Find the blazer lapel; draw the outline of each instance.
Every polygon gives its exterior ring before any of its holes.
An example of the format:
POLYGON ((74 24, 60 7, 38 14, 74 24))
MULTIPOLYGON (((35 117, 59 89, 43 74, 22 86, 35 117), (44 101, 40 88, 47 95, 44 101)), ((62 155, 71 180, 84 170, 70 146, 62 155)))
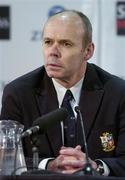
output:
MULTIPOLYGON (((37 88, 36 98, 37 104, 39 111, 39 112, 41 116, 55 110, 59 107, 57 97, 56 92, 51 79, 45 73, 44 78, 41 82, 39 88, 37 88)), ((61 127, 60 122, 52 126, 54 127, 50 128, 49 128, 46 134, 48 138, 49 142, 50 145, 55 155, 57 155, 59 151, 60 147, 62 144, 61 127)))
POLYGON ((101 101, 104 93, 103 86, 94 68, 91 64, 88 64, 87 66, 87 70, 85 76, 85 78, 83 84, 82 91, 80 99, 80 107, 83 118, 85 129, 86 138, 88 138, 92 128, 95 122, 96 116, 98 111, 100 107, 101 101))

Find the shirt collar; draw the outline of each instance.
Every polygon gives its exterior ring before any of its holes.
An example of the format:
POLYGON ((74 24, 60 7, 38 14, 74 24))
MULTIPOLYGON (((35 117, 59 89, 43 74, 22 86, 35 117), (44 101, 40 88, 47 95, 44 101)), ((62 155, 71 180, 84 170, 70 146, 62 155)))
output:
MULTIPOLYGON (((67 89, 60 84, 56 81, 54 80, 56 79, 52 78, 53 83, 57 93, 58 103, 59 101, 59 108, 61 106, 63 99, 67 89)), ((84 78, 83 76, 82 79, 78 82, 72 87, 70 89, 73 95, 77 105, 78 103, 79 105, 79 102, 81 91, 82 86, 84 78)))

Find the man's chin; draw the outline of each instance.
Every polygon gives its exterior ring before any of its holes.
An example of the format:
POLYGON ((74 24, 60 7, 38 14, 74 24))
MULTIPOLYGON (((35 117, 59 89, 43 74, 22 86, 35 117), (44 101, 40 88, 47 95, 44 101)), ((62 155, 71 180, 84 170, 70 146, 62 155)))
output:
POLYGON ((49 73, 47 71, 47 75, 51 78, 57 78, 57 79, 61 77, 57 74, 51 73, 49 73))

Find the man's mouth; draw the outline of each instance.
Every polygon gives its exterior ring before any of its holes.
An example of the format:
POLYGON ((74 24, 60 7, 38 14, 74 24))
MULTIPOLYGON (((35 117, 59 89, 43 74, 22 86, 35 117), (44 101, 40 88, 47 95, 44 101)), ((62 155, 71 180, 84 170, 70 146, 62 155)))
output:
POLYGON ((49 64, 47 64, 47 67, 54 68, 61 68, 61 65, 53 63, 49 64))

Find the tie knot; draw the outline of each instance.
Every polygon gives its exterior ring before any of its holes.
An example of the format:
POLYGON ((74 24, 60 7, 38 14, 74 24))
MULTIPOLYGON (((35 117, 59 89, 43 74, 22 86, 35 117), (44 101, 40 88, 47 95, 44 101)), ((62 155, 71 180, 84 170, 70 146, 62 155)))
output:
POLYGON ((74 99, 72 92, 68 89, 65 94, 64 99, 64 101, 72 101, 72 99, 74 99))

